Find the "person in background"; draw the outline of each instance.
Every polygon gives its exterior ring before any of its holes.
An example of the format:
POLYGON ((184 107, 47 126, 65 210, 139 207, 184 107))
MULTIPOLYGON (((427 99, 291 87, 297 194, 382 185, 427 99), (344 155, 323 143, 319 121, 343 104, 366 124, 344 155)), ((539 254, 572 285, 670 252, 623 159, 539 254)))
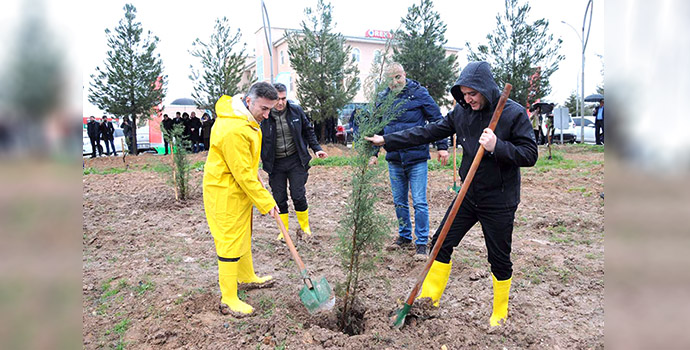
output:
POLYGON ((595 141, 598 146, 604 144, 604 127, 605 123, 604 114, 604 99, 600 99, 600 106, 595 107, 593 115, 595 118, 595 141))
MULTIPOLYGON (((428 143, 394 150, 387 150, 386 159, 388 163, 390 181, 396 214, 398 221, 398 236, 389 249, 395 249, 412 245, 412 224, 410 219, 409 194, 411 192, 414 210, 415 222, 415 260, 426 260, 429 228, 429 221, 427 197, 428 166, 427 162, 430 158, 429 147, 428 143)), ((431 97, 426 89, 416 81, 406 78, 406 74, 401 64, 393 62, 386 67, 385 73, 390 80, 389 87, 381 93, 381 99, 394 96, 395 111, 400 113, 387 124, 382 131, 384 135, 411 128, 437 122, 442 120, 442 115, 439 107, 431 97)), ((435 140, 438 151, 439 160, 442 165, 446 164, 449 156, 447 139, 435 140)), ((372 156, 370 162, 374 164, 378 163, 378 148, 376 154, 372 156)))
MULTIPOLYGON (((168 155, 169 146, 172 146, 172 134, 174 123, 173 119, 169 118, 168 114, 164 114, 163 117, 162 124, 161 122, 162 127, 164 143, 164 155, 168 155)), ((172 154, 172 147, 170 150, 172 154)))
POLYGON ((111 122, 107 120, 107 116, 104 115, 101 120, 100 129, 101 139, 105 142, 106 148, 106 154, 109 155, 111 154, 111 148, 113 156, 117 156, 117 155, 114 143, 114 128, 111 122))
POLYGON ((213 124, 213 120, 211 120, 210 116, 207 112, 202 115, 201 138, 204 146, 204 150, 208 151, 209 150, 211 130, 213 124))
POLYGON ((92 149, 92 153, 91 158, 95 158, 97 155, 97 151, 99 156, 103 154, 103 151, 100 144, 100 124, 96 121, 94 116, 90 116, 89 120, 87 124, 87 133, 90 140, 91 145, 92 149))
POLYGON ((123 131, 129 152, 131 155, 132 149, 132 140, 133 142, 132 135, 132 125, 129 119, 129 117, 124 117, 121 126, 120 126, 123 130, 123 131))
POLYGON ((189 119, 190 131, 190 140, 192 144, 192 152, 197 153, 202 150, 200 145, 201 141, 200 133, 201 131, 202 123, 196 115, 196 114, 193 110, 189 119))
MULTIPOLYGON (((289 182, 290 193, 301 229, 308 235, 312 234, 309 222, 309 213, 305 187, 308 177, 309 162, 311 158, 308 150, 309 146, 318 158, 328 158, 327 153, 323 151, 317 140, 312 124, 301 107, 287 101, 287 89, 284 84, 278 83, 274 85, 278 95, 278 102, 271 111, 268 118, 261 123, 263 138, 261 153, 262 167, 269 175, 269 182, 273 196, 277 203, 280 211, 280 216, 286 228, 289 227, 288 199, 287 188, 289 182)), ((284 238, 281 232, 277 239, 284 238)))

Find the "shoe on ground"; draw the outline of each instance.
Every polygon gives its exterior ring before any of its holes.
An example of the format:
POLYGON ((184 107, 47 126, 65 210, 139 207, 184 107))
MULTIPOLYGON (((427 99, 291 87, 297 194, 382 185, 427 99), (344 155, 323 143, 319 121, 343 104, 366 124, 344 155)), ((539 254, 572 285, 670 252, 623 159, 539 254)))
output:
POLYGON ((426 260, 428 256, 427 255, 427 246, 425 245, 416 245, 416 252, 414 256, 414 259, 417 260, 426 260))
POLYGON ((411 246, 412 242, 412 241, 403 237, 399 236, 398 236, 394 242, 388 247, 388 250, 394 250, 402 248, 411 246))

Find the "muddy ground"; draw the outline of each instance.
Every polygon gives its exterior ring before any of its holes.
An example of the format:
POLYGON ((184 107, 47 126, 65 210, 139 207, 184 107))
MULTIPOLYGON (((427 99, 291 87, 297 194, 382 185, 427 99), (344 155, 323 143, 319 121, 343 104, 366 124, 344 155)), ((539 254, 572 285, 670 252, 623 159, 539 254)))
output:
MULTIPOLYGON (((508 323, 496 331, 487 327, 492 306, 491 278, 480 226, 474 226, 453 254, 452 274, 439 309, 424 313, 424 318, 409 317, 410 323, 400 330, 390 329, 388 316, 409 293, 424 262, 414 262, 412 250, 385 252, 374 274, 364 278, 360 295, 365 309, 365 333, 351 337, 337 330, 334 313, 310 315, 302 305, 297 294, 302 285, 286 245, 276 240, 278 231, 272 218, 254 214, 253 252, 258 275, 270 274, 278 280, 275 288, 240 291, 240 296, 255 308, 254 316, 238 319, 218 313, 219 294, 215 248, 204 215, 201 192, 201 171, 194 171, 195 195, 186 203, 178 203, 159 165, 168 158, 147 154, 127 158, 127 172, 121 157, 85 159, 83 182, 83 348, 180 349, 438 349, 483 348, 494 349, 598 349, 604 347, 604 201, 602 197, 604 176, 604 152, 592 146, 569 145, 553 148, 563 158, 560 162, 523 170, 522 202, 516 214, 512 257, 514 268, 508 323)), ((307 187, 314 238, 297 240, 300 255, 314 276, 324 276, 333 286, 345 277, 334 255, 335 231, 348 195, 348 167, 313 166, 307 187)), ((430 171, 428 192, 431 231, 435 231, 454 194, 447 189, 453 182, 452 169, 430 171)), ((381 193, 381 210, 393 220, 395 216, 389 188, 381 193)), ((347 155, 349 150, 341 146, 325 147, 329 155, 347 155)), ((205 152, 192 156, 192 163, 205 160, 205 152)), ((291 208, 291 232, 299 226, 291 208)), ((540 146, 540 159, 549 154, 540 146)), ((391 227, 391 242, 397 233, 391 227)))

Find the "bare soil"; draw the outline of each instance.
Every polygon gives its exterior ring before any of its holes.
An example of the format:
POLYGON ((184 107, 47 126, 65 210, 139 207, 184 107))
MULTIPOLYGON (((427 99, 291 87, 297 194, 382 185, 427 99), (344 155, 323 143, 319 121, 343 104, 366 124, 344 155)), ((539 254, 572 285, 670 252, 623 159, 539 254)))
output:
MULTIPOLYGON (((454 252, 451 277, 438 309, 421 302, 413 308, 407 325, 400 330, 391 329, 389 316, 409 294, 424 263, 413 261, 414 250, 385 251, 376 271, 361 283, 360 297, 364 311, 364 334, 349 336, 339 331, 334 312, 310 315, 297 297, 302 284, 286 245, 276 240, 278 230, 273 219, 255 213, 253 239, 254 264, 259 275, 271 274, 277 281, 273 288, 240 291, 240 296, 256 309, 251 317, 236 318, 218 313, 219 294, 215 248, 204 215, 201 190, 202 171, 194 171, 195 193, 189 201, 178 204, 164 174, 150 170, 159 162, 170 162, 168 157, 146 154, 127 158, 128 172, 83 175, 83 347, 88 349, 124 347, 135 349, 373 349, 470 348, 601 349, 604 343, 604 201, 602 197, 604 176, 604 154, 582 146, 557 146, 553 149, 577 166, 522 169, 522 202, 516 214, 512 256, 514 270, 508 322, 497 330, 488 328, 492 305, 492 284, 480 225, 474 227, 454 252)), ((324 276, 333 287, 345 277, 333 250, 338 240, 335 231, 348 196, 349 168, 316 166, 311 168, 307 189, 314 238, 297 240, 297 249, 313 276, 324 276)), ((452 170, 430 171, 428 193, 431 231, 435 231, 454 195, 448 188, 453 182, 452 170)), ((121 157, 85 159, 85 166, 102 171, 125 167, 121 157)), ((380 209, 393 220, 395 216, 390 189, 381 194, 380 209)), ((341 146, 326 146, 329 155, 347 155, 349 150, 341 146)), ((205 160, 206 152, 192 155, 192 163, 205 160)), ((299 225, 291 208, 291 233, 299 225)), ((396 229, 391 227, 391 241, 396 237, 396 229)), ((540 158, 549 153, 540 146, 540 158)))

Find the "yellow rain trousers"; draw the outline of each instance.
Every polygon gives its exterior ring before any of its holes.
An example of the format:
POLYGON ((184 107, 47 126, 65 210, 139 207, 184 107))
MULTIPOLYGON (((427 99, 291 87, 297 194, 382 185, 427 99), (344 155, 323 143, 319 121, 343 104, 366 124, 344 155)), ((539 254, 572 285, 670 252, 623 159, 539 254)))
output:
POLYGON ((222 96, 216 104, 217 118, 211 131, 209 152, 204 169, 203 186, 203 195, 205 212, 209 227, 214 240, 219 261, 219 280, 223 302, 229 305, 232 310, 244 313, 251 313, 251 307, 243 303, 238 303, 236 290, 238 275, 249 271, 237 271, 240 258, 251 259, 251 232, 252 206, 257 207, 261 214, 265 214, 277 205, 270 192, 263 187, 258 178, 258 166, 260 157, 262 133, 258 124, 239 97, 222 96))

